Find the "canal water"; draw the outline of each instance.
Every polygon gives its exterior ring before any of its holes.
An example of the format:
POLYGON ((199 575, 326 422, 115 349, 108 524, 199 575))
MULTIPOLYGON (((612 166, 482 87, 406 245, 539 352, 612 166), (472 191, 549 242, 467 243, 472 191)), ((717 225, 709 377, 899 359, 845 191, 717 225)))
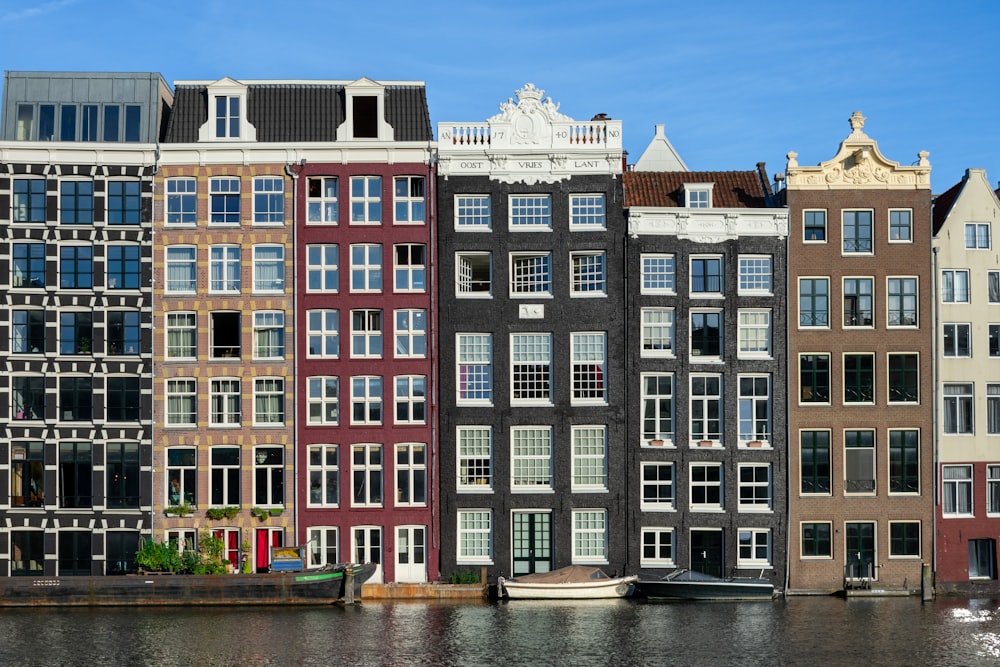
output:
POLYGON ((171 666, 418 665, 798 665, 833 667, 840 665, 1000 665, 1000 600, 945 599, 926 604, 911 598, 858 599, 850 600, 823 597, 747 603, 656 603, 628 600, 581 602, 528 601, 483 603, 372 602, 326 608, 231 608, 5 609, 0 612, 0 665, 167 665, 171 666))

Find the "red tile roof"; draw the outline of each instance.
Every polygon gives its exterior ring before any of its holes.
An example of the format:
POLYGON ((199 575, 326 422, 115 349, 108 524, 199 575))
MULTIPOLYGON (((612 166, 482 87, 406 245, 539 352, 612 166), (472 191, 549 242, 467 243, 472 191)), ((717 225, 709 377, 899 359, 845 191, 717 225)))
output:
POLYGON ((771 189, 763 163, 759 163, 757 171, 694 172, 647 172, 633 171, 624 173, 625 207, 685 207, 683 184, 688 183, 713 183, 712 208, 767 208, 771 189))

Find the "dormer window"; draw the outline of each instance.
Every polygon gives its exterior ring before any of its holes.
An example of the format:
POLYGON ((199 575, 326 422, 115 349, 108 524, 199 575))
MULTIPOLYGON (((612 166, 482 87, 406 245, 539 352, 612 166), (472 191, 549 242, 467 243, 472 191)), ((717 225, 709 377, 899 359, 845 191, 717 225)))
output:
POLYGON ((385 121, 386 111, 386 90, 384 84, 365 78, 344 85, 345 107, 345 120, 337 129, 337 141, 364 140, 392 141, 394 137, 393 127, 385 121))
POLYGON ((216 138, 240 138, 240 96, 219 95, 214 97, 215 105, 214 111, 216 138))
POLYGON ((208 103, 207 120, 199 129, 199 141, 256 141, 256 130, 248 118, 248 99, 249 91, 246 85, 230 78, 224 78, 206 85, 208 103))
POLYGON ((686 207, 691 208, 710 208, 712 205, 712 192, 713 184, 684 184, 685 202, 686 207))

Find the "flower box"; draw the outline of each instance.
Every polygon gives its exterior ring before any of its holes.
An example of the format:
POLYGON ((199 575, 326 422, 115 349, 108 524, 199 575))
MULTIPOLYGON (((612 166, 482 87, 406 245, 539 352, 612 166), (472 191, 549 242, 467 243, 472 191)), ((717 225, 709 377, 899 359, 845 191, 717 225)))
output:
POLYGON ((712 447, 714 444, 714 442, 710 440, 702 440, 698 442, 698 446, 701 447, 712 447))
POLYGON ((650 446, 659 447, 665 446, 664 445, 664 440, 660 439, 654 439, 649 442, 650 446))

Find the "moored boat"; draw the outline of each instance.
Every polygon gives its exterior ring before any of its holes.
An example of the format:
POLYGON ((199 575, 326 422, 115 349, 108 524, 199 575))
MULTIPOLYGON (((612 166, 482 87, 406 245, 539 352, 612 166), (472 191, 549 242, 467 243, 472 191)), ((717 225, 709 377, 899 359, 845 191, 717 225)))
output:
POLYGON ((525 575, 510 579, 499 577, 498 582, 498 595, 513 599, 602 599, 628 597, 632 593, 634 584, 638 578, 636 575, 612 578, 598 568, 582 566, 569 566, 549 572, 525 575))
POLYGON ((775 595, 774 585, 766 579, 752 578, 721 578, 691 570, 681 569, 658 579, 639 579, 636 583, 636 590, 639 594, 651 599, 718 600, 771 600, 775 595))
POLYGON ((330 604, 345 598, 345 582, 350 580, 356 599, 360 599, 360 585, 375 572, 375 564, 360 565, 339 565, 312 571, 261 574, 181 575, 166 574, 83 577, 7 577, 0 579, 0 606, 40 606, 191 605, 198 606, 219 605, 330 604))

